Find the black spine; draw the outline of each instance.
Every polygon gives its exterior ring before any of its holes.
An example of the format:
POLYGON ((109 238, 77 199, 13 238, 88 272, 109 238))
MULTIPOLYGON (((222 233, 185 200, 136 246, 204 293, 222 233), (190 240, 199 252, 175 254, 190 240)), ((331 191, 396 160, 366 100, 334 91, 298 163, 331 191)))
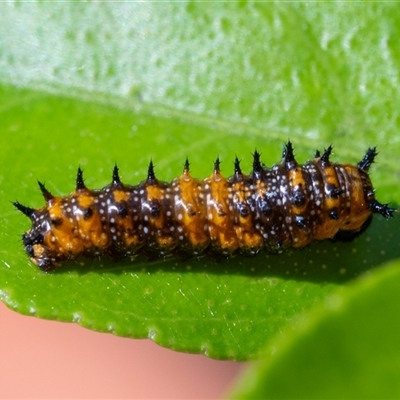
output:
POLYGON ((53 199, 54 197, 46 188, 44 184, 39 181, 38 180, 38 184, 42 194, 46 202, 47 202, 53 199))
POLYGON ((190 164, 187 156, 184 164, 183 174, 184 173, 189 173, 190 171, 190 164))
POLYGON ((219 174, 220 172, 220 168, 221 162, 218 156, 214 163, 214 174, 219 174))
POLYGON ((112 178, 112 183, 114 186, 118 186, 122 183, 121 182, 119 174, 119 169, 117 165, 116 163, 113 169, 112 178))
POLYGON ((35 218, 34 217, 35 210, 34 209, 23 205, 17 201, 12 203, 14 206, 16 208, 25 215, 31 219, 35 218))
POLYGON ((362 160, 358 163, 357 164, 358 168, 362 169, 360 170, 368 171, 370 167, 378 153, 376 150, 376 147, 372 147, 374 148, 368 148, 368 149, 362 160))
POLYGON ((323 154, 322 155, 320 159, 323 165, 329 165, 330 163, 330 159, 329 159, 332 152, 333 146, 331 145, 326 149, 325 149, 323 154))
POLYGON ((147 176, 147 182, 150 183, 154 183, 156 180, 156 178, 154 170, 154 165, 152 161, 152 159, 149 164, 147 176))
POLYGON ((84 183, 83 174, 82 168, 78 167, 76 181, 76 189, 77 191, 81 190, 85 190, 87 189, 84 183))
POLYGON ((257 179, 261 179, 263 168, 261 161, 261 155, 256 149, 255 152, 253 154, 253 177, 257 179))
POLYGON ((282 159, 285 164, 287 169, 293 169, 296 167, 297 163, 295 159, 292 143, 289 140, 284 146, 283 150, 282 159))

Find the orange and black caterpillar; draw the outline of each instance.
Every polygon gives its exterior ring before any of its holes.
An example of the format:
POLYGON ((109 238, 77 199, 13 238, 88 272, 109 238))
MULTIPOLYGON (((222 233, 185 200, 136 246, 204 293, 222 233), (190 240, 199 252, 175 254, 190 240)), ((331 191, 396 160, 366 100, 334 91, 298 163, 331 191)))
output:
POLYGON ((395 210, 377 201, 367 172, 377 153, 375 148, 369 148, 361 161, 355 165, 334 163, 330 161, 331 145, 322 153, 316 151, 315 158, 301 165, 296 162, 291 143, 284 145, 282 161, 268 169, 260 160, 260 155, 256 150, 253 156, 253 171, 248 175, 243 174, 237 157, 234 163, 234 173, 228 180, 221 175, 219 158, 215 161, 212 175, 204 180, 193 179, 189 171, 189 161, 185 162, 182 175, 169 183, 160 181, 156 178, 152 161, 149 166, 146 180, 136 185, 126 185, 121 182, 117 166, 113 169, 112 182, 101 190, 89 190, 84 183, 82 170, 78 168, 75 191, 66 197, 53 196, 40 181, 39 186, 47 205, 39 209, 28 208, 16 201, 13 205, 32 220, 32 226, 22 237, 24 247, 30 259, 44 271, 53 270, 60 262, 84 255, 91 257, 107 255, 114 259, 125 256, 132 256, 141 252, 153 257, 161 257, 172 253, 185 256, 198 256, 206 253, 217 256, 228 256, 238 253, 253 255, 264 249, 274 252, 290 247, 301 248, 314 241, 330 238, 341 232, 357 233, 366 225, 372 213, 377 213, 390 218, 395 210))

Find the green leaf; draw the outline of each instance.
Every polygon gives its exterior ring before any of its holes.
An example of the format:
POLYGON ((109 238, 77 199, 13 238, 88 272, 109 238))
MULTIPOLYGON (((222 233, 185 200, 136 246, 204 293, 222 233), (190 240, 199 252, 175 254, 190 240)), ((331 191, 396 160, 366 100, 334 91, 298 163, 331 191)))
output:
POLYGON ((399 373, 400 369, 400 353, 398 349, 398 340, 400 333, 400 320, 397 306, 400 301, 400 262, 396 261, 386 267, 372 273, 367 277, 327 298, 324 304, 309 315, 309 319, 296 334, 277 343, 271 343, 265 360, 246 373, 231 399, 322 399, 354 398, 361 399, 381 398, 390 399, 399 397, 400 389, 399 373), (278 349, 275 353, 271 352, 272 348, 278 349))
POLYGON ((213 160, 219 154, 225 176, 232 175, 234 154, 243 159, 242 168, 249 173, 254 147, 263 153, 263 161, 269 165, 279 161, 282 145, 289 137, 295 145, 297 159, 302 162, 313 155, 314 151, 335 144, 335 160, 354 163, 360 160, 368 146, 378 145, 380 153, 371 173, 380 202, 399 203, 399 95, 396 82, 399 52, 394 43, 400 24, 392 5, 326 3, 315 5, 296 3, 203 3, 14 3, 1 5, 0 22, 1 107, 0 170, 1 233, 0 238, 0 297, 7 305, 21 313, 65 321, 74 321, 89 328, 132 337, 149 337, 161 345, 182 351, 200 352, 216 358, 246 359, 255 358, 266 344, 289 325, 294 330, 306 312, 344 284, 364 272, 400 255, 398 218, 389 221, 376 217, 367 233, 350 243, 319 243, 300 251, 289 251, 279 256, 262 254, 254 259, 238 258, 217 263, 209 259, 147 261, 139 257, 136 261, 81 260, 63 265, 56 274, 42 274, 24 255, 19 236, 29 228, 29 221, 11 207, 10 199, 35 208, 44 205, 35 181, 41 179, 54 194, 65 195, 73 189, 77 166, 84 168, 87 186, 98 189, 110 182, 112 166, 117 162, 124 182, 134 184, 144 179, 149 160, 153 158, 158 178, 168 181, 180 174, 185 157, 189 156, 193 175, 202 178, 211 174, 213 160))

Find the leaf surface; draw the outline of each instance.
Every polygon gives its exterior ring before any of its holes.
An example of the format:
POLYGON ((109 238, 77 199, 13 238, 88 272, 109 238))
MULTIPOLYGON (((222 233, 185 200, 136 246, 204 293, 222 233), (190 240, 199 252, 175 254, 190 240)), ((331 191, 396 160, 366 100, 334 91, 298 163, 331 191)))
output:
POLYGON ((268 341, 304 320, 307 311, 347 282, 389 260, 400 256, 398 218, 389 221, 376 217, 367 232, 352 243, 319 243, 300 251, 289 251, 281 256, 262 254, 252 259, 238 257, 218 264, 207 258, 180 261, 171 259, 148 262, 142 258, 115 263, 107 260, 86 260, 65 264, 56 274, 43 274, 25 257, 19 236, 29 228, 29 221, 14 210, 9 201, 18 201, 33 208, 44 205, 35 181, 39 178, 56 196, 71 193, 78 165, 84 169, 87 186, 99 189, 111 181, 111 169, 117 161, 124 183, 134 184, 144 180, 149 160, 154 160, 158 179, 169 181, 180 174, 186 155, 190 159, 193 176, 201 178, 211 175, 213 160, 220 155, 223 175, 231 176, 236 153, 245 172, 249 172, 255 146, 268 166, 279 161, 283 144, 289 137, 294 144, 298 161, 303 162, 316 151, 334 143, 334 161, 358 163, 368 146, 378 145, 380 153, 371 173, 380 202, 399 203, 399 98, 396 67, 399 53, 392 39, 398 37, 400 22, 391 5, 327 3, 309 6, 305 4, 209 3, 206 8, 200 3, 60 3, 32 2, 1 5, 0 22, 1 107, 0 168, 1 231, 0 236, 0 298, 17 312, 64 321, 73 321, 90 328, 136 338, 149 337, 160 344, 180 351, 201 352, 212 357, 244 360, 256 357, 268 341))

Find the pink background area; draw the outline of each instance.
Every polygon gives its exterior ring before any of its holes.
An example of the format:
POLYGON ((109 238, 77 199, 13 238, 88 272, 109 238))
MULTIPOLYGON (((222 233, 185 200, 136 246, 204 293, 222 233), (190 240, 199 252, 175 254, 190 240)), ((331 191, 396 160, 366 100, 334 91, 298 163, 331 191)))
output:
POLYGON ((134 340, 91 331, 72 323, 61 323, 24 316, 10 310, 0 301, 0 398, 81 398, 180 399, 218 399, 225 394, 243 368, 244 364, 209 359, 201 355, 193 355, 175 352, 161 347, 148 340, 134 340))

